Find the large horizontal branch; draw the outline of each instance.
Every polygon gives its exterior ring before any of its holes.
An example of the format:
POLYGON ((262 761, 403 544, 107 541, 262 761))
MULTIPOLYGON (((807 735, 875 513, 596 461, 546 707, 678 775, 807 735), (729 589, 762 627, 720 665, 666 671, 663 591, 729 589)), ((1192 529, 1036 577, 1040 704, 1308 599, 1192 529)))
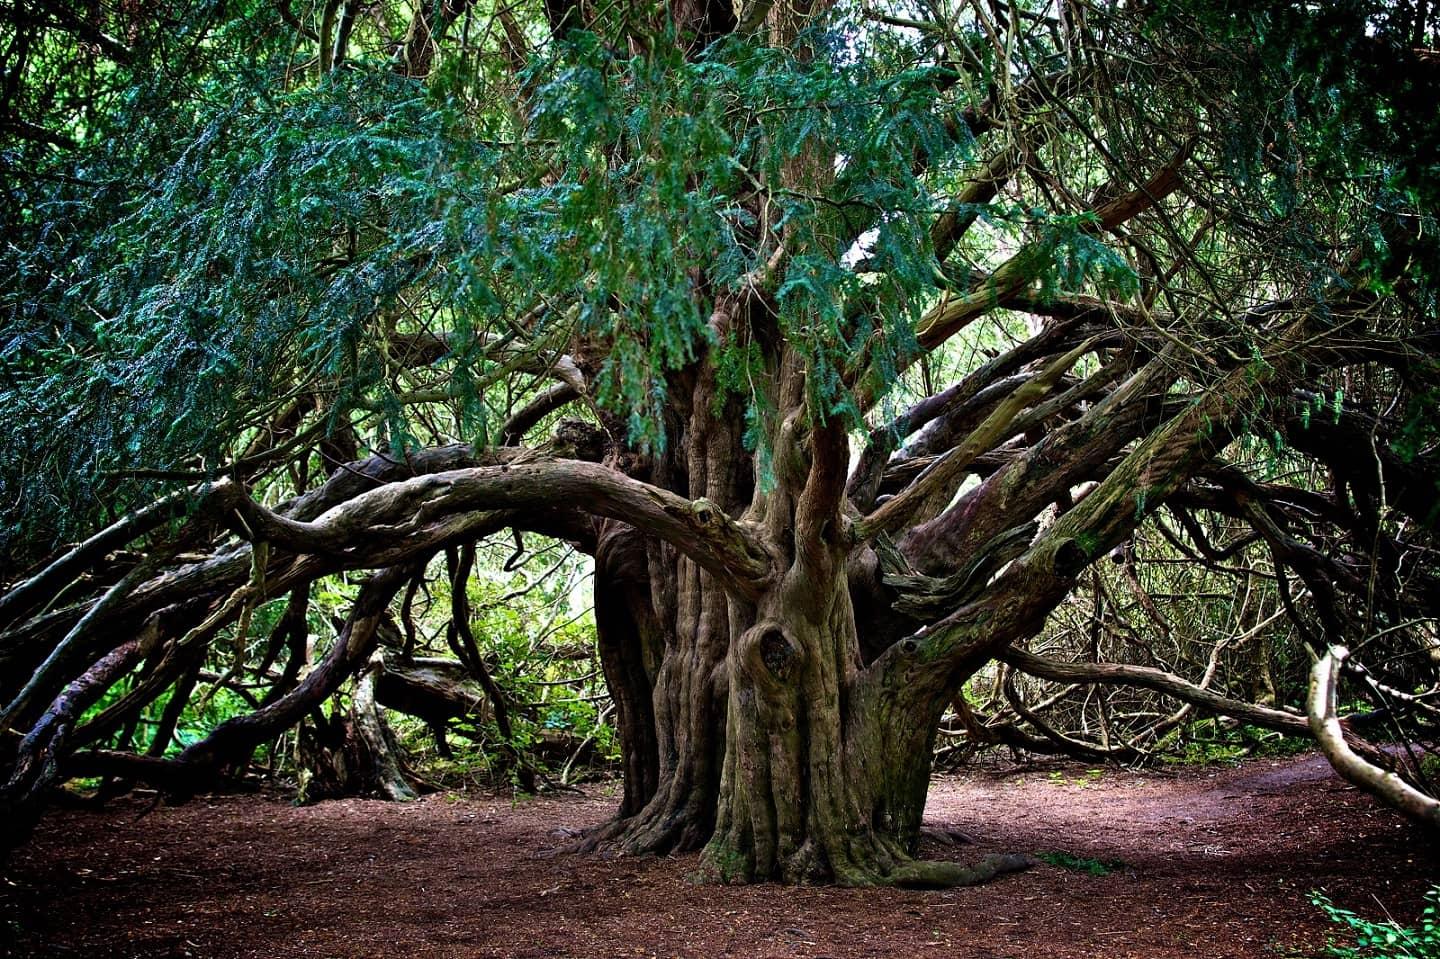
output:
MULTIPOLYGON (((274 512, 295 521, 310 521, 341 504, 374 489, 418 476, 478 466, 503 466, 551 451, 565 455, 582 455, 585 444, 569 440, 562 423, 561 437, 537 450, 509 447, 475 450, 470 444, 453 444, 410 451, 400 458, 378 454, 340 466, 321 486, 275 507, 274 512)), ((157 569, 154 575, 114 602, 102 618, 107 622, 239 586, 251 566, 249 543, 214 544, 205 558, 157 569)), ((511 525, 589 544, 594 531, 573 521, 578 515, 569 504, 555 510, 497 511, 487 519, 449 519, 403 541, 376 536, 369 553, 360 550, 343 557, 334 557, 313 575, 398 563, 447 537, 483 527, 489 531, 511 525)), ((4 608, 34 607, 78 575, 88 572, 109 552, 140 535, 169 510, 188 505, 189 514, 213 513, 217 505, 213 490, 195 488, 193 497, 167 496, 91 538, 36 575, 41 584, 19 583, 1 602, 4 608)), ((51 646, 95 605, 90 600, 14 622, 0 634, 0 667, 28 672, 37 661, 36 651, 51 646)), ((295 558, 282 552, 272 556, 265 582, 275 584, 295 558)), ((200 546, 190 546, 187 555, 203 552, 200 546)))
POLYGON ((115 750, 97 749, 80 751, 64 759, 60 767, 62 775, 66 778, 91 777, 110 777, 147 783, 174 795, 193 794, 202 790, 237 784, 225 779, 221 771, 202 763, 181 762, 177 759, 134 754, 115 750))
POLYGON ((1094 214, 1103 230, 1112 230, 1151 208, 1178 189, 1181 184, 1180 171, 1194 149, 1196 141, 1191 139, 1177 151, 1168 162, 1143 184, 1095 209, 1094 214))
POLYGON ((1153 690, 1208 711, 1238 719, 1254 725, 1298 736, 1310 736, 1310 728, 1304 716, 1233 699, 1160 669, 1126 664, 1063 662, 1043 657, 1011 645, 997 654, 1000 660, 1025 673, 1054 682, 1134 686, 1153 690))
POLYGON ((1116 760, 1123 761, 1133 761, 1139 754, 1138 750, 1128 744, 1119 746, 1097 746, 1074 737, 1053 727, 1023 701, 1015 682, 1015 670, 1007 668, 1004 672, 1002 687, 1005 698, 1018 717, 1040 732, 1044 738, 1062 753, 1092 761, 1116 760))
POLYGON ((583 461, 558 459, 443 472, 392 483, 354 497, 308 522, 291 519, 257 504, 236 484, 216 485, 234 515, 234 528, 247 539, 268 541, 294 553, 335 556, 370 547, 375 536, 398 540, 444 517, 483 510, 567 507, 625 522, 670 543, 740 593, 753 595, 771 573, 770 559, 755 537, 717 506, 704 499, 691 500, 634 479, 608 467, 583 461))
POLYGON ((1085 498, 1060 516, 1053 526, 1000 576, 982 598, 895 645, 873 667, 890 674, 901 670, 920 695, 939 700, 1005 646, 1039 630, 1051 610, 1066 596, 1079 572, 1117 545, 1228 443, 1239 423, 1252 413, 1270 391, 1277 391, 1306 357, 1307 321, 1302 318, 1279 333, 1266 355, 1263 369, 1246 368, 1233 371, 1192 404, 1149 433, 1085 498))
MULTIPOLYGON (((3 658, 23 677, 30 677, 26 687, 30 698, 52 695, 58 684, 128 635, 145 615, 156 609, 174 609, 170 618, 183 629, 202 618, 214 619, 214 610, 230 610, 230 619, 243 603, 252 607, 342 569, 367 569, 414 562, 446 547, 475 540, 508 527, 531 529, 553 536, 570 537, 569 527, 582 522, 593 536, 588 517, 573 512, 508 510, 464 513, 447 516, 405 536, 389 540, 378 536, 371 549, 342 557, 272 555, 258 595, 251 581, 251 548, 248 543, 222 557, 158 575, 102 615, 90 617, 88 624, 68 618, 57 623, 74 634, 69 652, 59 658, 45 642, 48 633, 35 633, 21 649, 5 648, 3 658), (54 661, 49 678, 42 678, 33 664, 46 657, 54 661)), ((135 690, 137 695, 153 691, 146 682, 135 690)), ((212 628, 201 638, 206 643, 212 628)))
POLYGON ((1040 332, 999 356, 990 359, 953 386, 923 400, 890 423, 873 430, 847 485, 847 493, 858 510, 872 510, 884 479, 896 468, 918 459, 926 459, 925 468, 938 455, 945 453, 978 427, 998 404, 1033 377, 1034 373, 1016 373, 1033 362, 1062 353, 1098 331, 1088 321, 1096 315, 1090 312, 1083 316, 1067 317, 1046 325, 1040 332), (899 452, 891 456, 896 446, 908 436, 924 429, 899 452))
MULTIPOLYGON (((7 675, 30 676, 39 661, 51 655, 58 638, 83 624, 74 655, 94 656, 108 638, 133 626, 146 613, 173 605, 202 609, 245 587, 252 574, 252 546, 243 543, 221 550, 211 557, 157 573, 93 616, 95 602, 79 604, 19 625, 4 635, 0 658, 7 675)), ((263 590, 252 602, 266 602, 320 577, 338 572, 401 564, 452 545, 475 540, 510 527, 582 543, 583 548, 593 549, 594 529, 588 517, 571 507, 550 509, 478 511, 448 515, 404 531, 374 531, 370 542, 340 555, 297 555, 273 549, 263 579, 263 590)))
POLYGON ((873 508, 887 478, 905 472, 904 467, 910 467, 906 482, 911 481, 940 454, 953 447, 958 440, 972 431, 994 407, 1029 378, 1023 374, 1016 374, 991 383, 976 391, 970 377, 917 403, 896 418, 872 430, 847 483, 847 494, 857 510, 868 511, 873 508), (918 430, 919 435, 897 453, 895 447, 918 430))
POLYGON ((911 530, 901 543, 907 558, 916 568, 927 572, 952 566, 956 560, 1001 532, 1029 520, 1052 503, 1067 498, 1071 488, 1084 480, 1103 477, 1114 471, 1111 460, 1132 440, 1159 423, 1165 409, 1160 399, 1177 374, 1167 356, 1162 355, 1145 364, 1078 419, 1053 430, 1009 462, 939 516, 911 530))
POLYGON ((477 466, 502 465, 536 455, 536 450, 508 447, 477 450, 470 444, 456 443, 410 451, 401 457, 376 454, 340 467, 319 487, 277 507, 276 511, 295 520, 312 520, 333 507, 358 495, 386 484, 418 476, 477 466))

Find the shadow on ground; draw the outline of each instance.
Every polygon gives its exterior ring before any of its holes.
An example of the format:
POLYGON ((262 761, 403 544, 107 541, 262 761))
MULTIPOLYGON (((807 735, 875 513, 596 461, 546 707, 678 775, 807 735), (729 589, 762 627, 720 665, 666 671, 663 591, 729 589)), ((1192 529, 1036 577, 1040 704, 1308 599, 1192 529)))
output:
POLYGON ((693 886, 694 857, 606 860, 535 856, 568 831, 604 820, 616 801, 605 795, 520 802, 433 796, 406 805, 347 799, 299 809, 273 797, 220 797, 153 809, 137 798, 98 812, 64 811, 52 815, 0 879, 0 953, 18 957, 202 957, 206 959, 533 957, 875 957, 1151 959, 1320 956, 1335 929, 1307 900, 1316 888, 1363 912, 1413 918, 1426 885, 1440 877, 1434 852, 1411 827, 1334 777, 1321 757, 1312 756, 1174 773, 1089 772, 1082 767, 968 774, 934 783, 926 818, 933 834, 959 832, 971 841, 953 845, 927 839, 926 854, 965 861, 994 851, 1044 853, 1057 862, 981 887, 938 892, 693 886), (1108 874, 1092 875, 1090 860, 1108 864, 1108 874))

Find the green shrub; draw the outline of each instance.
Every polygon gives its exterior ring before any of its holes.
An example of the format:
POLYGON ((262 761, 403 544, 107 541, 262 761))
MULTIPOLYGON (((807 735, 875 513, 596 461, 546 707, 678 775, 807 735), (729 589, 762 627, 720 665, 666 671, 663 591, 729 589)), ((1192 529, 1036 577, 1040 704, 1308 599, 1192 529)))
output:
POLYGON ((1440 886, 1433 886, 1425 896, 1425 905, 1416 928, 1405 928, 1394 920, 1374 921, 1364 918, 1349 910, 1337 906, 1327 897, 1319 893, 1312 894, 1312 902, 1325 912, 1332 921, 1345 927, 1355 938, 1355 946, 1329 944, 1329 954, 1340 959, 1440 959, 1440 886))
POLYGON ((1103 860, 1077 856, 1066 852, 1057 851, 1039 853, 1035 857, 1046 863, 1071 871, 1080 872, 1099 877, 1106 876, 1119 869, 1124 868, 1125 864, 1119 860, 1103 860))

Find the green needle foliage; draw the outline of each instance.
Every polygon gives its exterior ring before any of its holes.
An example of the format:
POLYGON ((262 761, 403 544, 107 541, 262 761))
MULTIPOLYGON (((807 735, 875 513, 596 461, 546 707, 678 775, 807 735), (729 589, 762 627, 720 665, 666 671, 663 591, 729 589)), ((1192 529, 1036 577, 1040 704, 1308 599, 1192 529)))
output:
MULTIPOLYGON (((781 334, 804 349, 817 411, 859 422, 845 371, 863 352, 886 386, 916 354, 913 326, 940 269, 922 213, 974 214, 1030 243, 1030 269, 1046 296, 1101 285, 1133 290, 1133 270, 1077 218, 1004 203, 957 204, 937 192, 974 161, 963 115, 975 98, 949 69, 920 64, 930 41, 849 27, 842 16, 807 33, 789 51, 731 38, 692 58, 669 36, 633 56, 619 53, 593 32, 574 31, 535 54, 515 79, 522 98, 497 102, 497 79, 451 62, 426 82, 397 73, 393 58, 359 54, 317 81, 297 68, 291 35, 263 12, 198 5, 186 23, 198 46, 163 80, 111 65, 107 98, 60 120, 79 142, 73 150, 28 155, 35 168, 12 188, 11 240, 0 253, 3 312, 0 454, 11 465, 0 477, 6 543, 45 544, 155 492, 155 475, 211 476, 244 454, 259 427, 296 398, 322 396, 330 430, 365 423, 364 440, 396 455, 420 442, 415 406, 440 401, 455 411, 454 438, 485 446, 498 426, 493 392, 541 352, 585 335, 611 344, 595 383, 599 404, 624 419, 631 442, 643 449, 665 444, 666 377, 717 338, 709 309, 753 280, 776 252, 757 241, 760 216, 784 231, 786 268, 775 297, 781 334), (746 186, 777 183, 802 156, 839 156, 837 169, 812 171, 809 190, 776 190, 763 208, 734 201, 746 186), (405 346, 421 333, 439 336, 441 358, 423 384, 401 375, 405 346), (874 272, 850 269, 860 239, 874 272), (521 346, 514 322, 532 316, 521 346)), ((724 385, 754 400, 754 348, 727 340, 719 364, 724 385)), ((172 49, 158 40, 133 55, 168 65, 172 49)), ((755 445, 767 410, 751 403, 755 445)))
MULTIPOLYGON (((308 792, 412 793, 378 711, 414 709, 402 737, 449 763, 449 732, 524 790, 541 785, 534 753, 565 777, 582 755, 618 756, 627 777, 621 815, 603 840, 643 853, 708 847, 718 878, 919 884, 960 879, 910 862, 938 725, 968 680, 973 699, 946 741, 1132 762, 1190 743, 1199 757, 1269 748, 1251 728, 1298 734, 1308 665, 1346 659, 1345 728, 1368 763, 1387 760, 1358 737, 1434 742, 1439 356, 1440 65, 1434 4, 1412 0, 1088 0, 588 3, 580 0, 199 0, 162 4, 11 4, 0 17, 0 211, 0 584, 0 816, 0 848, 23 837, 70 764, 156 778, 227 769, 288 736, 308 792), (594 620, 570 622, 576 580, 510 582, 530 534, 593 556, 594 620), (167 750, 209 725, 174 766, 86 750, 99 744, 167 750), (46 566, 59 545, 108 531, 46 566)), ((1434 784, 1417 762, 1395 804, 1432 821, 1434 784)), ((1054 853, 1066 868, 1114 868, 1054 853)))

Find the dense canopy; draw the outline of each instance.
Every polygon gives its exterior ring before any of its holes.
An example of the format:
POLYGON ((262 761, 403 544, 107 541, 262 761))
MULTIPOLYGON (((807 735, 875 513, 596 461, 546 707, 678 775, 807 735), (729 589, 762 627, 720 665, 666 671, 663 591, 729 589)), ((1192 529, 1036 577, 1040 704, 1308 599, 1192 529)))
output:
POLYGON ((363 787, 402 797, 408 788, 376 701, 442 723, 453 717, 416 675, 452 668, 492 703, 522 779, 533 787, 489 653, 473 634, 466 582, 501 542, 550 537, 594 558, 597 654, 620 733, 626 789, 616 820, 581 843, 635 853, 699 847, 717 879, 910 884, 964 883, 1024 864, 1002 856, 965 868, 914 859, 931 758, 954 741, 1130 760, 1169 746, 1197 715, 1318 739, 1339 770, 1419 820, 1440 824, 1428 763, 1440 678, 1437 226, 1440 78, 1436 11, 1418 2, 1057 2, 940 0, 625 4, 206 0, 185 5, 12 3, 0 23, 4 246, 0 253, 0 543, 0 775, 10 845, 22 839, 56 785, 79 775, 154 784, 179 797, 241 775, 258 749, 348 703, 363 787), (171 742, 184 708, 247 682, 252 706, 191 743, 171 742), (417 655, 416 596, 438 578, 448 666, 417 655))

